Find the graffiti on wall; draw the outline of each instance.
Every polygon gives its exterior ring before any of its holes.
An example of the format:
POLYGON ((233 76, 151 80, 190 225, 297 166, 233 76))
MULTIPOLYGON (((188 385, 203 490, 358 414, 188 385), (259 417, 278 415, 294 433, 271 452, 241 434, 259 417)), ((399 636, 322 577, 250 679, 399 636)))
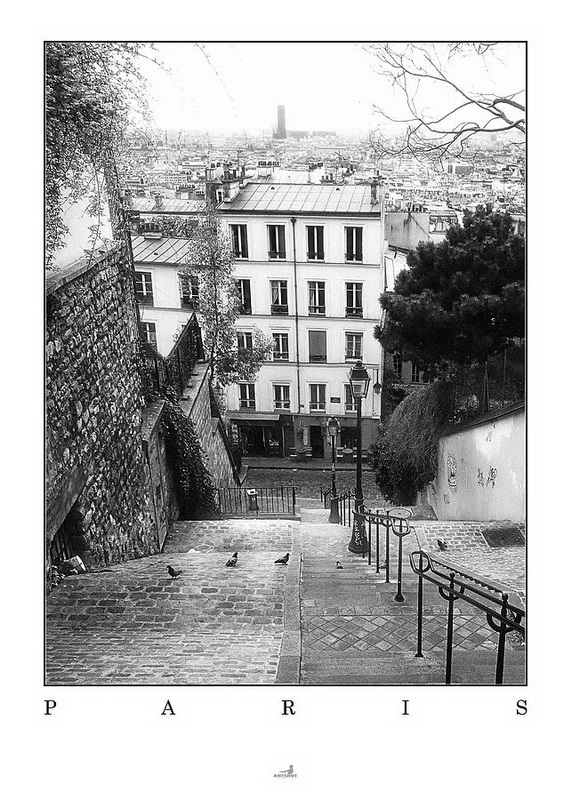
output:
POLYGON ((495 486, 495 482, 497 477, 497 469, 490 467, 488 478, 486 484, 487 485, 491 484, 492 488, 496 487, 495 486))
POLYGON ((483 487, 485 484, 485 480, 484 475, 481 469, 479 468, 478 467, 477 484, 483 487))
POLYGON ((457 486, 456 475, 457 466, 455 457, 448 453, 447 460, 447 478, 449 486, 453 488, 457 486))

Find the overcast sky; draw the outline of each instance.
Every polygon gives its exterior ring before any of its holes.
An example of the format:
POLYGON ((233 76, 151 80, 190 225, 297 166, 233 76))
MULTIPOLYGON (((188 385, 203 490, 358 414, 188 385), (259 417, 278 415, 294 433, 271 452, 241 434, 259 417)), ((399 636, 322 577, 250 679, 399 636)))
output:
MULTIPOLYGON (((389 81, 375 73, 374 61, 361 45, 332 43, 220 44, 166 43, 155 46, 168 73, 151 65, 144 67, 150 82, 151 106, 157 127, 252 133, 269 132, 276 126, 277 104, 286 105, 286 122, 288 129, 335 130, 341 133, 365 132, 383 121, 374 112, 374 104, 382 105, 397 116, 402 109, 389 81)), ((460 59, 460 74, 464 82, 476 81, 486 89, 492 84, 504 91, 521 89, 524 84, 524 63, 523 48, 517 44, 504 47, 501 60, 494 58, 492 62, 473 56, 460 59)), ((441 98, 441 90, 432 88, 423 103, 436 106, 441 98)))

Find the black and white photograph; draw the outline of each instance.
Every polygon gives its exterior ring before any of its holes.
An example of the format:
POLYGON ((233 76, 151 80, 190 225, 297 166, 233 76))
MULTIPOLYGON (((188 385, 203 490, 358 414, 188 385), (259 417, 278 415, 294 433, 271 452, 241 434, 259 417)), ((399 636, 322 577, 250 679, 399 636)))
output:
POLYGON ((437 41, 341 42, 45 41, 45 439, 45 686, 340 686, 526 686, 526 41, 437 41))

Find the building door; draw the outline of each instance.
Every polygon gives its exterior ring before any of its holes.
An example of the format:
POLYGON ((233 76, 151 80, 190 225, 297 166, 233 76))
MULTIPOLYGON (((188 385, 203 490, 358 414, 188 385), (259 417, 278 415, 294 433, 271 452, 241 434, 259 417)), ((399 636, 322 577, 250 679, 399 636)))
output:
POLYGON ((324 447, 321 426, 311 425, 309 429, 310 431, 310 445, 312 449, 313 458, 324 458, 324 447))

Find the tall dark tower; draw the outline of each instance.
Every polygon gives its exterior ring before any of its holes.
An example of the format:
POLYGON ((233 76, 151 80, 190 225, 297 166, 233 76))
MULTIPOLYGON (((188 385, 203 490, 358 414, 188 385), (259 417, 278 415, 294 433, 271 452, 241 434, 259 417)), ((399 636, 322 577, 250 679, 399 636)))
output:
POLYGON ((277 110, 278 117, 277 130, 276 138, 281 139, 286 139, 286 130, 285 105, 278 105, 277 110))

